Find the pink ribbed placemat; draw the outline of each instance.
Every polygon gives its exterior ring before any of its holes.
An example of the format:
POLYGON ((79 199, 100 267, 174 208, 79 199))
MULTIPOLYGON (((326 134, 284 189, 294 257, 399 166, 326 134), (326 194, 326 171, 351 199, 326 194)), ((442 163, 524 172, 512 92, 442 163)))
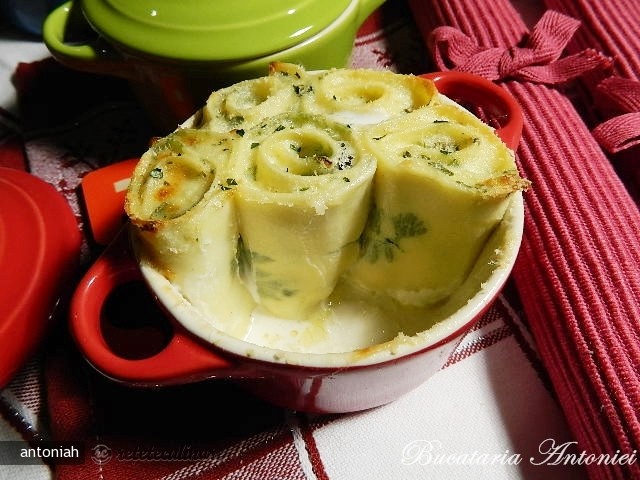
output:
MULTIPOLYGON (((478 73, 497 72, 495 79, 519 100, 525 115, 523 140, 517 154, 520 169, 534 184, 526 196, 525 238, 514 275, 532 331, 556 392, 581 450, 589 454, 634 454, 640 446, 640 262, 640 214, 628 192, 569 99, 555 85, 545 85, 546 80, 564 69, 578 74, 578 61, 586 68, 607 68, 607 61, 592 50, 556 60, 549 52, 562 52, 566 38, 578 25, 569 17, 547 13, 529 35, 523 21, 507 0, 488 3, 469 0, 425 1, 411 0, 410 4, 426 41, 431 48, 440 68, 459 68, 478 73), (483 63, 478 63, 472 55, 484 54, 483 63), (539 74, 534 78, 530 73, 533 68, 539 74)), ((591 478, 640 478, 640 468, 636 462, 620 462, 608 465, 591 462, 586 468, 591 478)))
POLYGON ((543 0, 546 7, 580 20, 581 26, 568 46, 569 51, 574 51, 586 48, 595 48, 612 57, 613 63, 612 73, 622 77, 635 78, 640 74, 640 4, 635 0, 543 0))
POLYGON ((612 58, 611 71, 584 77, 583 88, 577 89, 573 98, 579 109, 593 112, 594 136, 605 151, 622 177, 636 201, 640 205, 640 165, 638 161, 640 154, 640 3, 634 0, 545 0, 545 6, 579 19, 582 25, 567 48, 571 51, 587 48, 596 48, 612 58))

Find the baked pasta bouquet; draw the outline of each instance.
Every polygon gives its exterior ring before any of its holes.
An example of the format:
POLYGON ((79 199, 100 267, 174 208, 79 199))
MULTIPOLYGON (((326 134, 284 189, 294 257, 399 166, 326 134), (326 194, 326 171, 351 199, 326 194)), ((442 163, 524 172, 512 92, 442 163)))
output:
POLYGON ((487 264, 500 261, 500 251, 490 243, 515 194, 529 185, 517 172, 513 152, 497 137, 493 129, 437 91, 431 80, 384 71, 337 69, 312 73, 292 64, 273 64, 268 76, 239 83, 212 93, 203 109, 170 135, 155 142, 137 164, 126 198, 126 210, 132 225, 139 260, 162 274, 190 302, 202 312, 202 321, 244 340, 285 350, 322 352, 349 351, 425 330, 444 318, 464 300, 465 283, 481 258, 487 264))

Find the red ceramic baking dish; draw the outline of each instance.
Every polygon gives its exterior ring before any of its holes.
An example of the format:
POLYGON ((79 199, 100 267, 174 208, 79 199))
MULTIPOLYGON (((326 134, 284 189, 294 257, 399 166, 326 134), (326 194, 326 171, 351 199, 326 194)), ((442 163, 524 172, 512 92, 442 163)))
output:
MULTIPOLYGON (((138 386, 162 386, 220 378, 235 379, 256 395, 277 405, 301 411, 322 412, 346 412, 367 409, 388 403, 421 384, 442 367, 459 339, 483 314, 496 298, 509 275, 518 253, 522 234, 524 212, 522 194, 518 191, 513 197, 505 217, 490 239, 461 293, 459 307, 447 318, 425 331, 401 341, 395 340, 355 351, 334 353, 309 353, 291 352, 255 345, 221 331, 211 331, 206 338, 184 326, 193 324, 194 308, 178 297, 167 280, 156 272, 140 268, 135 258, 125 229, 88 271, 77 288, 71 304, 70 327, 78 346, 90 364, 105 375, 117 381, 138 386), (115 327, 109 324, 109 304, 118 290, 144 285, 129 296, 127 305, 115 327), (159 331, 147 325, 137 331, 128 327, 154 309, 153 305, 160 306, 156 318, 165 324, 159 331), (503 257, 498 266, 484 260, 499 248, 503 257), (152 306, 135 308, 134 304, 147 305, 149 297, 154 299, 152 306), (150 338, 158 340, 155 348, 148 345, 150 338)), ((469 74, 454 72, 440 72, 423 76, 433 80, 440 92, 461 104, 479 110, 511 150, 517 148, 523 121, 519 107, 510 95, 491 82, 469 74)))

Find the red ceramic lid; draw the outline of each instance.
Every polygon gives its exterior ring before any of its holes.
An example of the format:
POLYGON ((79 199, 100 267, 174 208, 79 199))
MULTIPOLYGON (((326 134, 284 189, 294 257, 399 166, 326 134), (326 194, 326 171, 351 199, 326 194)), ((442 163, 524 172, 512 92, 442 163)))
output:
POLYGON ((0 364, 0 389, 6 384, 32 353, 46 331, 56 307, 63 296, 69 293, 70 284, 78 263, 81 243, 81 237, 77 222, 67 202, 51 185, 23 171, 0 167, 0 273, 0 364))

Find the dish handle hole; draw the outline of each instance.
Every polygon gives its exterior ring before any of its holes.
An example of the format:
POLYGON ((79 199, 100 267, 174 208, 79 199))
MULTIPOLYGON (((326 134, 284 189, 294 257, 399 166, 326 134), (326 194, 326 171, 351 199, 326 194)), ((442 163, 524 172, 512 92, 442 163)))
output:
POLYGON ((109 295, 102 307, 100 320, 102 335, 112 353, 124 359, 135 360, 152 357, 160 352, 167 346, 173 335, 172 329, 168 319, 149 293, 147 288, 142 280, 136 280, 118 285, 109 295))

